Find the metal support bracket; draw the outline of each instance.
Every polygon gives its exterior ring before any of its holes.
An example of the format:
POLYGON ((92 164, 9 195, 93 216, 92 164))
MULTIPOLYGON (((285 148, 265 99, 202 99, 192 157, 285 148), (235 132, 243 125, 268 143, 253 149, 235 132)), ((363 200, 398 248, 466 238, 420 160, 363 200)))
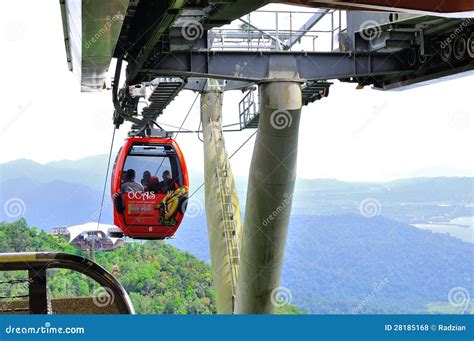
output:
POLYGON ((30 314, 48 314, 48 303, 46 272, 46 268, 33 268, 28 270, 29 278, 29 308, 30 314))

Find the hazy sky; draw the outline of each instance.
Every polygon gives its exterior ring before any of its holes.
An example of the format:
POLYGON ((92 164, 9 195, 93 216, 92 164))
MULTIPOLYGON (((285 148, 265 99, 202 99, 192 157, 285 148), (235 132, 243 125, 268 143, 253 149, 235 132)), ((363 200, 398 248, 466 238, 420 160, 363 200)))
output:
MULTIPOLYGON (((332 85, 330 97, 303 108, 299 142, 298 175, 307 178, 335 178, 345 180, 364 180, 373 181, 415 176, 452 175, 473 175, 474 116, 472 103, 473 75, 401 92, 383 92, 369 89, 355 90, 355 85, 338 83, 332 85)), ((0 10, 0 43, 2 47, 0 58, 0 90, 2 102, 0 129, 1 148, 0 163, 20 158, 28 158, 42 163, 63 159, 75 159, 108 152, 112 130, 112 104, 110 91, 99 93, 80 93, 78 80, 67 69, 58 1, 31 1, 8 2, 8 10, 0 10)), ((192 92, 184 91, 170 106, 158 121, 179 126, 195 95, 192 92)), ((187 158, 189 168, 202 170, 202 145, 195 135, 181 134, 178 139, 187 158)), ((241 92, 229 92, 225 94, 224 123, 238 123, 238 102, 242 96, 241 92)), ((253 146, 250 142, 233 160, 234 171, 240 175, 247 175, 253 146)), ((240 133, 227 133, 226 138, 228 150, 232 153, 253 131, 247 131, 240 133)), ((197 129, 199 122, 199 108, 197 104, 185 125, 189 129, 197 129)), ((115 150, 126 135, 128 126, 123 126, 117 134, 115 150)))

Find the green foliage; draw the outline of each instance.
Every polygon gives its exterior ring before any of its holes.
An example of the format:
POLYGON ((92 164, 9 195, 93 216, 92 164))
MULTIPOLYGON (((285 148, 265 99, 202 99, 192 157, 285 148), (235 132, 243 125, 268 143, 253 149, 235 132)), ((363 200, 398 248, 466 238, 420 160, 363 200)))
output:
POLYGON ((140 313, 157 314, 206 314, 215 313, 215 294, 212 283, 212 278, 209 266, 188 253, 183 253, 173 247, 158 241, 149 241, 143 244, 135 243, 128 244, 126 248, 121 248, 111 252, 101 252, 96 255, 96 261, 109 271, 113 271, 114 267, 118 269, 116 276, 129 293, 136 310, 140 313))
POLYGON ((306 312, 301 310, 297 307, 292 305, 282 305, 284 306, 280 306, 276 307, 275 312, 275 314, 287 315, 300 314, 306 314, 306 312))
POLYGON ((11 252, 53 251, 54 250, 76 254, 81 253, 74 247, 69 245, 64 239, 51 236, 42 230, 28 227, 28 226, 24 218, 12 223, 0 222, 0 252, 4 253, 11 252))

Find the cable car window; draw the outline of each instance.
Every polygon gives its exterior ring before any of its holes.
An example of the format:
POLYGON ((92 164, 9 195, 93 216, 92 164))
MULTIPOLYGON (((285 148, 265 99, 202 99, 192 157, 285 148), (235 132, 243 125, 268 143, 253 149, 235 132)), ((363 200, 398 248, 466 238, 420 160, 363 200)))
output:
POLYGON ((133 146, 125 162, 122 174, 121 186, 122 192, 143 192, 166 193, 179 187, 180 182, 179 175, 179 169, 175 155, 166 155, 165 149, 160 146, 156 147, 142 146, 133 146))
POLYGON ((151 146, 137 145, 133 145, 130 151, 130 155, 137 155, 162 156, 166 156, 166 151, 164 147, 165 146, 151 146))
POLYGON ((117 161, 122 150, 122 146, 117 153, 113 166, 112 173, 112 179, 114 179, 116 170, 117 162, 117 161))

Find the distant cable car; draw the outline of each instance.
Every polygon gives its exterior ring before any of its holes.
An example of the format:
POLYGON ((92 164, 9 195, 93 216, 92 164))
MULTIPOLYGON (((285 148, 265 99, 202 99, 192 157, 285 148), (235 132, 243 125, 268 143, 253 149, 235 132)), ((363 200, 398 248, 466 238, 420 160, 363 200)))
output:
POLYGON ((114 224, 120 228, 125 236, 140 239, 162 239, 174 236, 184 216, 186 207, 189 187, 187 169, 183 155, 176 141, 170 138, 146 137, 129 137, 118 154, 113 169, 111 191, 114 204, 114 224))

